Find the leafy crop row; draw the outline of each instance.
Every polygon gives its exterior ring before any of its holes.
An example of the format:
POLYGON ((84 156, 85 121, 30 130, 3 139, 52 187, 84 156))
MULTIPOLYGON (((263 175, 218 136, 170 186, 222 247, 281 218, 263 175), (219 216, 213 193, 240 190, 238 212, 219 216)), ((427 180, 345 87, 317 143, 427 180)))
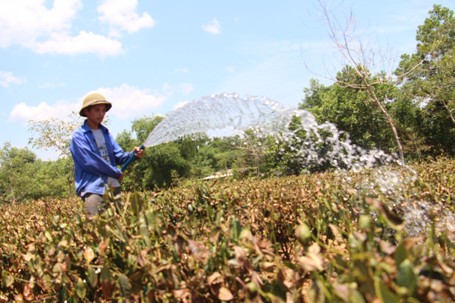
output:
POLYGON ((392 167, 360 172, 330 173, 283 178, 209 181, 191 181, 167 191, 125 194, 122 209, 111 207, 95 220, 88 220, 83 213, 82 202, 78 199, 36 201, 28 204, 2 205, 0 212, 0 302, 20 301, 45 302, 315 302, 455 302, 454 252, 455 160, 442 159, 408 168, 392 167), (415 229, 415 222, 405 220, 413 211, 421 215, 422 229, 415 229))

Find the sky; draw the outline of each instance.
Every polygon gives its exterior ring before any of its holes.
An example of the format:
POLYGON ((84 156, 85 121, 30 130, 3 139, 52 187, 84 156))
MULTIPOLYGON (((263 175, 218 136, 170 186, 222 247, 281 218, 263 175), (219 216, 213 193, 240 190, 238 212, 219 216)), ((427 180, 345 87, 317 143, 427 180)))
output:
MULTIPOLYGON (((346 63, 330 37, 330 28, 325 20, 319 0, 249 0, 212 1, 206 0, 181 1, 125 0, 0 0, 0 149, 7 144, 20 148, 28 148, 44 161, 56 159, 57 153, 33 148, 29 143, 29 138, 38 136, 30 128, 31 122, 56 119, 74 121, 80 109, 85 94, 95 91, 102 93, 114 105, 108 113, 108 127, 114 136, 123 131, 131 131, 132 121, 145 117, 168 114, 188 102, 212 95, 227 93, 236 93, 243 97, 261 96, 290 107, 297 107, 304 97, 304 88, 308 88, 311 78, 330 86, 336 73, 346 63)), ((391 73, 397 67, 401 54, 414 54, 416 47, 416 31, 423 23, 435 3, 455 11, 455 2, 451 0, 389 0, 375 1, 353 0, 324 0, 336 29, 348 32, 354 44, 358 42, 375 54, 375 68, 391 73), (351 15, 353 22, 347 22, 351 15)))

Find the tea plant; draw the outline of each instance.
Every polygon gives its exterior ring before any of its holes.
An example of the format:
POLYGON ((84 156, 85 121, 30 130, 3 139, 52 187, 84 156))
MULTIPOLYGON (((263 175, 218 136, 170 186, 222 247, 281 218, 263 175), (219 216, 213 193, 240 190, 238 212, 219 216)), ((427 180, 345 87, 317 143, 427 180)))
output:
POLYGON ((0 212, 0 302, 300 302, 455 302, 454 224, 455 160, 442 159, 433 162, 417 164, 412 167, 386 167, 358 172, 334 172, 282 178, 203 181, 191 181, 174 188, 157 192, 125 193, 121 209, 111 206, 93 221, 85 217, 82 202, 77 198, 62 200, 43 200, 25 204, 2 205, 0 212))

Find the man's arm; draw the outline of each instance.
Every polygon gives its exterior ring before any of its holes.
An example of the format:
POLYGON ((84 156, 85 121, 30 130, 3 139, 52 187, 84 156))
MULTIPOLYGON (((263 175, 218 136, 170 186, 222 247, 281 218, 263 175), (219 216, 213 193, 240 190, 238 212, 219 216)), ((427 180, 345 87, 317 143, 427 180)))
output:
POLYGON ((122 174, 120 169, 112 165, 106 161, 97 153, 92 150, 89 145, 84 136, 79 134, 74 136, 71 141, 70 147, 73 155, 74 160, 85 170, 90 173, 96 175, 104 175, 115 178, 119 178, 122 174))

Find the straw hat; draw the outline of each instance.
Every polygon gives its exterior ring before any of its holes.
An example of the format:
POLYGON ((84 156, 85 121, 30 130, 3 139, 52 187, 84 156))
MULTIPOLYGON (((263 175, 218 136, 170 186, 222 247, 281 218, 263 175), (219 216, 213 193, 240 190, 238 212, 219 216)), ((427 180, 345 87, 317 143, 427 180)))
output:
POLYGON ((95 92, 96 93, 91 93, 86 96, 83 100, 82 107, 79 113, 80 115, 81 116, 86 117, 84 110, 85 109, 93 105, 104 104, 108 105, 106 111, 109 111, 112 106, 112 104, 108 101, 106 99, 103 95, 100 94, 95 92))

